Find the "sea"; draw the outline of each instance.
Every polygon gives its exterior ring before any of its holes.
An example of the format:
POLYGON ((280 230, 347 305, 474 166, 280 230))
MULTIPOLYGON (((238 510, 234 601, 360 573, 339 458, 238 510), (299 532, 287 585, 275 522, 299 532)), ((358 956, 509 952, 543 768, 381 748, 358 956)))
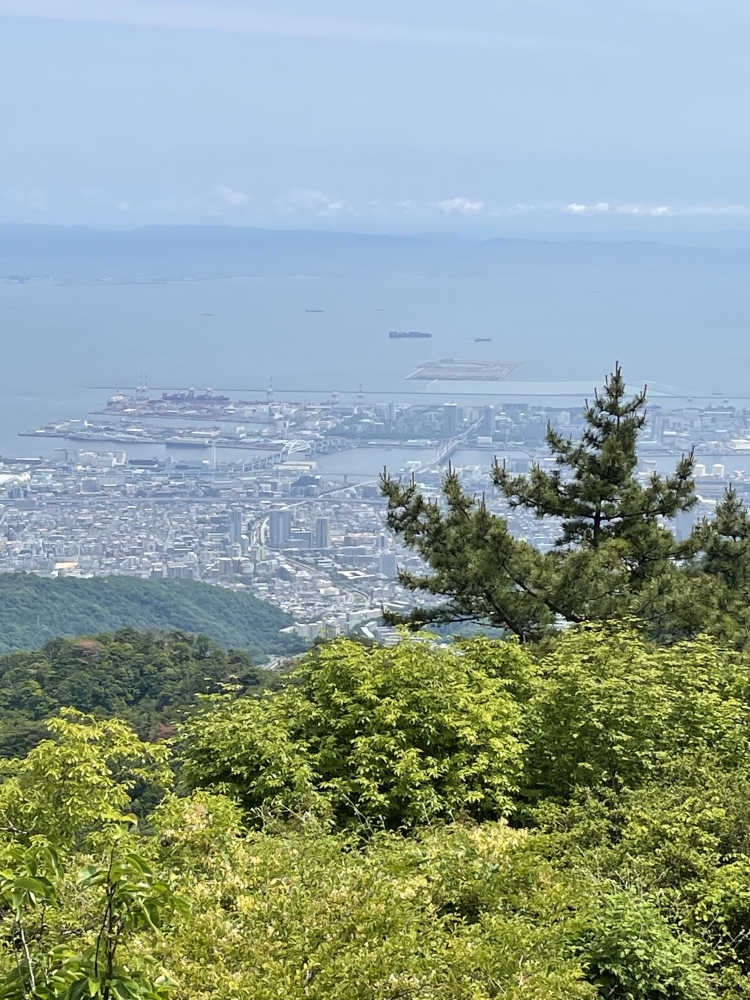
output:
MULTIPOLYGON (((347 248, 327 249, 329 263, 313 274, 307 258, 298 265, 263 267, 262 238, 249 274, 229 274, 243 266, 208 267, 167 265, 140 276, 137 268, 108 274, 108 261, 68 269, 64 254, 35 268, 32 247, 19 264, 16 245, 0 233, 0 456, 50 455, 63 441, 19 437, 19 433, 61 418, 82 418, 104 405, 115 388, 127 389, 145 381, 155 395, 167 389, 212 388, 250 399, 264 399, 271 386, 275 399, 326 399, 336 390, 342 400, 363 396, 365 401, 502 402, 509 392, 500 385, 477 383, 474 397, 462 386, 409 381, 407 377, 420 364, 439 359, 514 360, 513 399, 519 401, 528 385, 527 402, 579 405, 619 360, 631 385, 646 383, 675 394, 675 400, 729 398, 740 407, 750 401, 750 251, 649 244, 545 244, 519 240, 493 241, 490 249, 458 247, 452 258, 422 255, 421 244, 404 263, 387 267, 389 246, 361 254, 355 266, 347 266, 347 248), (431 339, 389 339, 393 329, 428 331, 431 339)), ((366 475, 424 457, 411 450, 373 448, 321 457, 320 467, 366 475)), ((457 453, 455 463, 480 466, 492 459, 487 452, 457 453)), ((126 449, 131 457, 164 456, 162 445, 126 449)), ((193 257, 199 261, 200 238, 193 235, 193 257)), ((307 236, 308 259, 317 258, 307 236)), ((234 457, 220 450, 219 460, 234 457)))

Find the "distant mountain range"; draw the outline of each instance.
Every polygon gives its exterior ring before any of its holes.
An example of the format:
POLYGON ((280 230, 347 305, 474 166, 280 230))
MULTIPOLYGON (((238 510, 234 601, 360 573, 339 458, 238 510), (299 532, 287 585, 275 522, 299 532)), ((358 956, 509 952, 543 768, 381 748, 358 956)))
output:
POLYGON ((359 276, 390 275, 488 275, 532 267, 540 268, 614 266, 633 269, 676 268, 680 270, 725 265, 730 258, 750 263, 750 233, 732 232, 694 236, 674 233, 660 242, 640 233, 595 234, 582 238, 495 239, 476 242, 456 237, 403 237, 310 231, 277 231, 235 227, 191 226, 154 226, 125 231, 105 231, 76 227, 29 225, 0 225, 0 280, 112 281, 123 282, 190 280, 260 275, 359 276), (690 245, 701 239, 704 245, 690 245))

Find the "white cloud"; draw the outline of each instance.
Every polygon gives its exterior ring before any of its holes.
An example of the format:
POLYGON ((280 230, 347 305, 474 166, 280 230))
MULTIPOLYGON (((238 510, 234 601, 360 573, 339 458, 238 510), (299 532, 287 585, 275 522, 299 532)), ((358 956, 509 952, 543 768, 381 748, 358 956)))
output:
POLYGON ((681 214, 683 213, 671 211, 667 206, 662 205, 658 206, 649 206, 641 204, 627 204, 618 206, 615 210, 618 214, 626 214, 636 216, 644 216, 648 215, 658 217, 675 214, 681 214))
POLYGON ((445 200, 439 203, 440 211, 444 214, 449 214, 455 212, 466 215, 474 214, 481 211, 483 206, 481 201, 477 201, 473 202, 463 197, 456 198, 445 200))
POLYGON ((239 207, 248 203, 249 197, 243 192, 233 190, 226 186, 222 185, 215 188, 214 194, 229 206, 234 208, 239 207))
POLYGON ((274 205, 277 211, 283 215, 292 215, 296 213, 312 213, 317 216, 323 216, 334 215, 344 210, 344 204, 343 200, 334 201, 320 191, 298 188, 294 188, 279 198, 275 200, 274 205))
POLYGON ((536 205, 530 204, 518 203, 513 206, 508 206, 504 209, 495 209, 490 212, 491 217, 498 217, 506 215, 507 213, 516 214, 525 214, 539 211, 536 205))
POLYGON ((520 204, 494 209, 489 213, 493 218, 508 214, 537 213, 558 213, 562 211, 575 215, 613 212, 617 214, 646 218, 651 217, 658 218, 688 216, 750 216, 750 206, 735 204, 720 206, 701 205, 683 206, 671 206, 660 204, 629 203, 614 205, 608 202, 600 202, 590 205, 574 202, 563 207, 560 203, 520 204))

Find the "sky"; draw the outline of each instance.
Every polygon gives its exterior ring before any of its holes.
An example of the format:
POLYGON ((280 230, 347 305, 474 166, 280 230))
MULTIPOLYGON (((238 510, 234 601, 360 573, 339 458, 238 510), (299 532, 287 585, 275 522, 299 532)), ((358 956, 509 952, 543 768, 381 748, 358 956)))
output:
POLYGON ((4 96, 0 127, 0 223, 47 223, 115 228, 184 223, 405 233, 507 234, 750 229, 750 6, 738 0, 452 0, 264 0, 0 0, 0 83, 4 96))

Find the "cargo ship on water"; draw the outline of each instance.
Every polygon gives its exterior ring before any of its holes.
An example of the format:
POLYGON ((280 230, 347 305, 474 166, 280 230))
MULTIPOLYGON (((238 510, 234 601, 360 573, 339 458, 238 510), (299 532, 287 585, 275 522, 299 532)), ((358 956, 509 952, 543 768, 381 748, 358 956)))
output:
POLYGON ((431 338, 432 334, 427 332, 413 331, 393 331, 389 332, 389 339, 408 339, 427 338, 431 338))

